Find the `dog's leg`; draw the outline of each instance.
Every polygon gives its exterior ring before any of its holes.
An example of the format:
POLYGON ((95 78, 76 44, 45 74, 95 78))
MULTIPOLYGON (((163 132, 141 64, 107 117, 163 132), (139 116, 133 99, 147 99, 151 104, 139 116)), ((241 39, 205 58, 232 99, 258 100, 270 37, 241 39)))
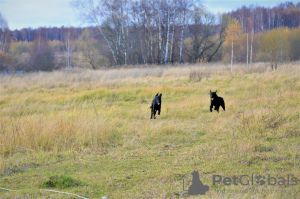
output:
POLYGON ((153 115, 154 109, 152 104, 150 108, 151 108, 151 118, 150 119, 154 118, 153 117, 153 115))
POLYGON ((210 112, 212 112, 212 111, 213 106, 211 102, 210 108, 210 112))
POLYGON ((216 109, 219 114, 219 107, 221 106, 217 105, 219 106, 215 106, 215 111, 216 109))
POLYGON ((221 101, 221 105, 224 111, 225 111, 225 103, 222 97, 221 101))
POLYGON ((161 106, 160 108, 159 106, 158 115, 160 115, 161 110, 161 106))

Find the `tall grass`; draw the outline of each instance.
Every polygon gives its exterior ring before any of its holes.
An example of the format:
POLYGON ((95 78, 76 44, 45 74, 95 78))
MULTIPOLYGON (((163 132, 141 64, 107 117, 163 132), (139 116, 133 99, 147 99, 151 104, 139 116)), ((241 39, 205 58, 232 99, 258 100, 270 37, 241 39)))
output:
MULTIPOLYGON (((172 184, 168 179, 174 179, 174 173, 183 173, 198 168, 211 173, 216 171, 229 175, 237 171, 262 173, 266 170, 274 174, 281 168, 292 174, 299 172, 299 95, 300 91, 299 72, 299 63, 286 64, 273 71, 263 63, 248 67, 244 65, 235 65, 235 70, 230 73, 230 66, 216 64, 173 66, 162 67, 156 66, 91 71, 78 69, 57 71, 50 73, 39 72, 22 75, 0 76, 0 169, 3 176, 9 176, 40 165, 50 164, 52 155, 56 153, 55 160, 61 155, 71 158, 67 165, 78 164, 72 158, 74 154, 80 155, 85 161, 89 161, 87 154, 103 155, 109 167, 99 163, 108 180, 96 185, 87 183, 93 176, 83 170, 77 174, 90 190, 101 188, 112 197, 176 197, 168 187, 172 184), (121 172, 131 173, 136 176, 136 171, 141 172, 139 167, 133 166, 130 157, 142 156, 144 159, 137 163, 151 173, 143 177, 138 177, 128 182, 131 187, 115 189, 105 184, 114 180, 109 174, 122 175, 112 168, 119 168, 121 172), (209 90, 218 90, 218 94, 225 99, 226 111, 209 113, 209 90), (150 103, 157 92, 162 93, 162 114, 155 120, 150 120, 150 103), (142 187, 152 191, 145 193, 142 187), (154 167, 149 163, 153 161, 156 163, 154 167), (158 185, 160 180, 167 181, 158 185), (166 163, 169 170, 165 171, 166 163)), ((209 197, 220 198, 229 196, 216 189, 211 190, 209 197)), ((263 197, 264 190, 257 190, 258 197, 263 197)), ((270 195, 279 196, 271 190, 267 190, 270 195)), ((209 176, 205 175, 204 180, 209 181, 209 176)), ((0 184, 11 184, 0 180, 0 184)), ((95 193, 94 197, 101 196, 95 193)), ((88 165, 94 165, 93 161, 88 165)))

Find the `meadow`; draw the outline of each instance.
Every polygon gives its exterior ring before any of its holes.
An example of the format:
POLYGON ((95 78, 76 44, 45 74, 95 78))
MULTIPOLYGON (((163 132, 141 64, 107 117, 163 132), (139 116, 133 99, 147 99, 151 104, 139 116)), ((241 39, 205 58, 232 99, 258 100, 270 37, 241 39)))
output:
POLYGON ((277 177, 295 176, 300 180, 300 155, 299 108, 300 85, 299 76, 300 62, 281 65, 277 70, 270 70, 269 64, 259 63, 250 66, 242 65, 234 65, 234 71, 230 73, 230 66, 221 64, 184 65, 166 66, 145 66, 96 70, 77 69, 30 73, 22 75, 0 75, 0 198, 80 198, 100 198, 104 196, 111 198, 183 198, 182 175, 198 170, 202 182, 210 188, 208 193, 200 198, 297 198, 300 194, 300 182, 296 185, 236 185, 225 186, 221 183, 212 186, 212 175, 220 175, 224 177, 238 175, 257 175, 277 177), (226 110, 209 112, 210 99, 209 90, 216 91, 225 100, 226 110), (162 106, 161 115, 150 121, 150 104, 156 93, 162 93, 162 106), (54 190, 78 195, 54 192, 46 190, 54 190))

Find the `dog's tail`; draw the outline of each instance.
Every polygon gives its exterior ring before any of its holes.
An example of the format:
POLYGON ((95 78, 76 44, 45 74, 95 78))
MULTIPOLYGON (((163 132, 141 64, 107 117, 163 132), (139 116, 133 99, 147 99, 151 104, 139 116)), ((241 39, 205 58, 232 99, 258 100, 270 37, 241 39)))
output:
POLYGON ((222 107, 225 112, 225 103, 223 99, 224 98, 221 98, 220 103, 220 104, 222 107))

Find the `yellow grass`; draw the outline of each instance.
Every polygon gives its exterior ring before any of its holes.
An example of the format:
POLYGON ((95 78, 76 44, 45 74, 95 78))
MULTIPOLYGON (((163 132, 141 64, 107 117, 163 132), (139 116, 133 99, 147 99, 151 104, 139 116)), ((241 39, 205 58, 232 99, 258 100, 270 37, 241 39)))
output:
POLYGON ((50 176, 66 175, 81 181, 83 185, 67 188, 57 186, 57 189, 78 194, 90 198, 100 198, 105 195, 111 198, 175 198, 182 194, 181 182, 176 180, 182 175, 193 170, 199 170, 201 180, 210 187, 210 192, 202 198, 295 198, 299 193, 299 185, 294 187, 288 186, 212 186, 212 175, 219 174, 226 176, 249 174, 270 174, 274 176, 294 175, 299 178, 299 148, 300 144, 299 133, 299 96, 300 92, 299 71, 300 63, 284 64, 275 71, 270 70, 267 64, 259 63, 248 68, 244 65, 234 65, 234 71, 230 73, 230 67, 219 64, 171 66, 164 67, 156 66, 144 66, 94 71, 78 69, 55 71, 50 73, 40 72, 21 75, 0 76, 0 187, 24 191, 18 192, 0 191, 0 198, 26 198, 73 197, 51 193, 46 193, 39 190, 50 176), (226 111, 209 113, 209 90, 218 90, 218 94, 225 99, 226 111), (157 92, 162 93, 162 114, 155 120, 150 120, 150 103, 157 92))

